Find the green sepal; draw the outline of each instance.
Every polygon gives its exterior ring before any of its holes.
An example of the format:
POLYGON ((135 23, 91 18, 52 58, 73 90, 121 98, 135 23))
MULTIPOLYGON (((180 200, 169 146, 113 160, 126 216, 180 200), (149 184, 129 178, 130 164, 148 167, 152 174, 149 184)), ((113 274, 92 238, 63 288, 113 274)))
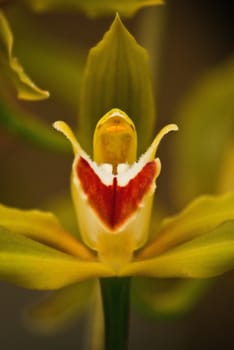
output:
POLYGON ((91 142, 94 130, 98 120, 107 112, 113 108, 118 108, 124 111, 133 121, 136 127, 137 132, 142 136, 139 139, 139 154, 146 150, 151 140, 155 118, 155 111, 148 59, 145 49, 138 45, 133 37, 126 29, 117 15, 110 28, 101 41, 90 51, 85 69, 80 91, 79 127, 81 143, 88 152, 91 152, 92 146, 91 142))

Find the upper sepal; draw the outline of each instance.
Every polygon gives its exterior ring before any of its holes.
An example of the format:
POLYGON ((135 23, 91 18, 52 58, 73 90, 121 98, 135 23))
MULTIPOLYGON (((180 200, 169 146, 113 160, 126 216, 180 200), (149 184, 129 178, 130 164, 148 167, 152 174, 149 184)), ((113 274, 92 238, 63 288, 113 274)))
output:
POLYGON ((79 124, 81 133, 79 137, 86 150, 90 153, 92 147, 91 142, 94 129, 100 117, 113 107, 119 108, 127 113, 132 119, 136 127, 136 130, 141 132, 141 136, 138 149, 139 154, 143 152, 146 148, 150 141, 155 120, 155 113, 154 102, 148 58, 146 50, 138 44, 134 38, 127 30, 117 15, 110 28, 101 41, 90 51, 86 65, 80 91, 79 118, 79 124))

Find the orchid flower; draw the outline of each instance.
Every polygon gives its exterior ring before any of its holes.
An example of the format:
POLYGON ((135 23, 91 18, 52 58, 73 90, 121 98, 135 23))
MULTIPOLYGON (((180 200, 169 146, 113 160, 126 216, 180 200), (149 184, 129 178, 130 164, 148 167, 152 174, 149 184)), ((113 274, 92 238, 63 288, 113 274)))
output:
POLYGON ((81 235, 82 241, 78 240, 64 230, 52 215, 35 211, 25 212, 1 206, 1 227, 14 232, 21 233, 29 238, 17 236, 4 230, 1 234, 1 262, 0 273, 3 279, 16 279, 16 283, 25 287, 44 289, 57 288, 92 277, 102 277, 128 275, 128 268, 125 272, 125 267, 139 260, 134 257, 134 252, 146 244, 148 237, 148 232, 153 196, 156 187, 155 180, 159 175, 161 167, 159 158, 154 158, 157 148, 163 136, 170 131, 177 130, 177 126, 173 124, 168 125, 156 136, 148 150, 136 162, 136 133, 134 124, 126 114, 118 109, 114 109, 109 112, 98 122, 94 135, 94 161, 92 161, 85 151, 80 146, 70 128, 63 122, 54 123, 55 128, 64 133, 71 143, 75 154, 72 169, 72 193, 81 235), (29 259, 33 260, 28 268, 16 270, 12 258, 6 270, 4 247, 4 241, 9 236, 15 243, 6 249, 9 254, 15 246, 19 248, 21 240, 26 240, 26 245, 22 252, 26 249, 27 244, 32 245, 37 249, 46 249, 45 253, 51 251, 55 259, 54 263, 63 265, 62 271, 52 279, 53 272, 48 269, 41 268, 45 262, 43 256, 38 262, 30 255, 20 253, 14 257, 22 263, 29 259), (60 253, 49 247, 45 248, 45 244, 61 251, 60 253), (38 271, 33 273, 32 263, 38 271))
POLYGON ((217 196, 204 196, 197 198, 180 213, 153 226, 153 235, 149 227, 156 182, 161 170, 161 163, 156 154, 158 146, 163 136, 169 132, 178 129, 175 124, 166 125, 154 139, 147 150, 142 151, 154 123, 154 109, 145 51, 139 47, 117 18, 101 43, 91 52, 82 88, 80 114, 81 133, 77 139, 67 124, 59 121, 54 124, 55 128, 64 134, 71 143, 74 154, 71 175, 71 189, 80 235, 76 237, 65 229, 54 214, 35 210, 21 210, 0 205, 0 279, 8 281, 25 288, 41 290, 64 290, 83 285, 83 281, 101 281, 107 339, 107 349, 124 349, 123 343, 126 337, 129 282, 130 277, 140 276, 154 278, 203 278, 219 275, 234 268, 234 193, 217 196), (107 104, 115 108, 106 113, 93 128, 93 123, 102 115, 101 110, 108 111, 107 104), (112 63, 113 59, 121 61, 121 75, 112 63), (91 130, 93 134, 93 156, 88 145, 92 143, 91 130), (127 107, 126 112, 131 116, 132 120, 122 110, 125 103, 127 107), (139 152, 143 153, 140 157, 136 156, 139 152), (131 101, 127 100, 131 94, 131 101))
POLYGON ((2 279, 12 280, 17 284, 25 287, 39 289, 54 289, 87 279, 97 277, 139 275, 158 277, 207 277, 221 273, 228 269, 230 260, 234 263, 232 252, 231 236, 217 248, 215 244, 221 233, 234 224, 229 220, 234 220, 233 204, 234 196, 230 194, 216 199, 205 197, 197 200, 179 216, 166 221, 153 241, 148 244, 148 230, 156 178, 159 176, 161 166, 159 158, 155 158, 157 147, 163 136, 170 131, 177 130, 177 125, 169 124, 161 130, 145 153, 136 162, 136 134, 134 125, 125 113, 118 109, 112 109, 98 122, 94 135, 94 160, 92 161, 85 151, 80 146, 70 128, 63 122, 56 122, 54 126, 70 140, 75 156, 73 163, 71 182, 73 198, 80 230, 82 242, 67 232, 52 214, 35 211, 24 211, 1 206, 0 213, 1 239, 0 252, 0 275, 2 279), (206 253, 207 243, 211 244, 214 238, 214 246, 210 254, 206 253), (203 238, 203 234, 214 229, 214 235, 208 234, 203 238), (203 260, 197 261, 194 254, 200 254, 203 260), (198 218, 193 218, 197 210, 198 218), (218 255, 212 255, 217 251, 218 255), (172 260, 174 264, 168 264, 172 260))
POLYGON ((177 130, 177 126, 173 124, 168 125, 156 136, 148 150, 136 161, 136 151, 137 144, 135 126, 128 116, 119 109, 113 109, 102 117, 96 127, 94 135, 94 158, 93 162, 76 140, 70 128, 63 122, 55 122, 55 128, 64 133, 71 142, 75 156, 72 168, 72 193, 81 235, 83 241, 88 247, 96 252, 99 260, 113 270, 113 275, 119 275, 125 264, 132 261, 134 252, 145 244, 147 239, 153 196, 156 187, 155 182, 160 173, 161 166, 159 158, 155 158, 157 148, 163 136, 170 131, 177 130))
POLYGON ((81 236, 81 241, 65 230, 53 214, 37 211, 25 211, 0 206, 0 278, 26 288, 44 290, 59 289, 82 281, 99 278, 105 282, 117 278, 123 282, 127 276, 169 277, 209 277, 218 275, 234 267, 234 195, 230 194, 218 197, 200 197, 180 214, 164 222, 155 238, 149 242, 148 236, 152 202, 156 186, 155 181, 159 175, 161 167, 159 158, 155 156, 159 143, 164 135, 170 131, 177 130, 177 125, 169 124, 161 130, 145 153, 136 162, 136 149, 137 143, 135 127, 130 118, 119 109, 111 109, 97 124, 94 134, 93 161, 82 148, 66 123, 59 121, 54 124, 55 128, 63 133, 70 141, 75 155, 72 167, 71 184, 74 203, 81 236))
MULTIPOLYGON (((200 197, 180 214, 164 222, 153 240, 149 240, 149 226, 153 198, 156 186, 155 182, 160 173, 161 165, 156 153, 159 143, 165 134, 178 128, 175 124, 169 124, 160 131, 144 154, 136 162, 137 137, 134 124, 126 114, 118 109, 113 109, 97 122, 93 138, 94 150, 92 160, 82 148, 66 123, 58 121, 53 126, 65 135, 71 143, 74 153, 71 180, 72 193, 81 237, 81 241, 65 230, 53 214, 36 211, 26 211, 0 206, 0 278, 26 288, 44 290, 57 289, 75 284, 87 280, 98 278, 105 281, 117 277, 120 281, 129 276, 162 277, 209 277, 221 274, 234 266, 234 242, 233 238, 234 220, 234 194, 229 194, 218 197, 200 197)), ((84 285, 86 291, 88 286, 84 285)))

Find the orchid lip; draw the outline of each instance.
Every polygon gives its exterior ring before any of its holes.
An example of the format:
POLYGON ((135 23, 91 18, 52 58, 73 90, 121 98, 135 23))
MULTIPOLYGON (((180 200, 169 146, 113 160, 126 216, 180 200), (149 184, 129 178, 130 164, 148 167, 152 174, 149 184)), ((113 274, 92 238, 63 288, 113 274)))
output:
POLYGON ((143 199, 148 193, 154 191, 155 186, 154 181, 160 170, 160 164, 159 160, 154 160, 140 166, 136 163, 130 167, 126 167, 122 173, 114 175, 101 166, 97 165, 93 162, 80 156, 75 163, 74 166, 77 181, 88 203, 101 221, 111 232, 115 232, 121 230, 121 228, 134 214, 139 209, 143 206, 143 199))

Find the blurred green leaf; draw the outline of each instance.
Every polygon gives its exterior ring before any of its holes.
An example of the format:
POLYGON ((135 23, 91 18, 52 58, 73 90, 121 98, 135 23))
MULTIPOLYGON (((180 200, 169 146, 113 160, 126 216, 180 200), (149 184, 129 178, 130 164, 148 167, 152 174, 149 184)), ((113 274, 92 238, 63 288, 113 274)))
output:
POLYGON ((132 285, 132 294, 134 303, 137 307, 148 316, 158 319, 165 318, 175 318, 180 317, 191 310, 207 290, 211 283, 211 279, 163 279, 141 278, 133 278, 132 285))
POLYGON ((80 90, 80 82, 85 64, 85 61, 81 50, 72 50, 70 46, 62 42, 62 40, 58 43, 47 35, 46 40, 40 45, 37 44, 36 37, 29 36, 19 44, 20 50, 19 51, 25 66, 29 72, 33 72, 34 77, 41 84, 46 85, 49 90, 52 97, 57 99, 61 105, 64 104, 73 110, 76 118, 78 107, 78 98, 80 90), (30 47, 30 55, 28 55, 28 50, 30 47))
POLYGON ((7 21, 2 11, 0 11, 0 66, 2 71, 13 84, 17 90, 18 98, 22 99, 31 100, 39 100, 43 99, 48 98, 49 94, 47 91, 42 90, 35 85, 31 80, 25 73, 17 58, 13 56, 13 36, 11 30, 7 21))
MULTIPOLYGON (((234 184, 233 162, 229 168, 229 177, 228 174, 228 164, 226 164, 227 157, 230 153, 230 148, 233 149, 234 141, 234 59, 232 59, 216 68, 201 78, 182 104, 180 109, 177 114, 178 116, 177 121, 180 128, 180 136, 176 141, 173 151, 172 157, 174 162, 172 188, 176 202, 182 205, 187 201, 202 193, 209 192, 217 193, 221 188, 219 188, 221 179, 222 181, 222 189, 231 190, 234 184), (229 186, 225 186, 223 176, 224 167, 225 167, 226 177, 231 182, 229 186)), ((230 161, 233 161, 233 157, 230 157, 230 161)))
POLYGON ((8 17, 14 31, 15 45, 15 50, 21 58, 24 64, 25 69, 34 77, 39 84, 47 87, 50 92, 51 98, 58 104, 70 108, 73 115, 77 116, 79 90, 81 78, 85 64, 85 53, 83 48, 77 43, 73 44, 68 40, 57 33, 53 34, 46 26, 42 25, 41 16, 33 15, 30 11, 26 11, 19 6, 12 6, 8 11, 8 17))
POLYGON ((112 14, 118 12, 122 15, 129 16, 134 14, 138 10, 143 7, 156 5, 158 4, 162 4, 165 2, 162 0, 85 0, 87 1, 77 0, 24 0, 24 2, 30 6, 34 10, 40 12, 56 10, 68 10, 72 11, 77 10, 81 10, 85 11, 88 15, 93 16, 101 15, 106 14, 112 14))
POLYGON ((234 268, 234 220, 224 223, 212 230, 197 238, 173 248, 162 254, 153 258, 144 260, 130 264, 123 269, 120 276, 131 275, 144 275, 150 277, 162 277, 197 278, 204 278, 217 276, 234 268))
POLYGON ((222 170, 221 175, 219 179, 218 187, 220 191, 220 192, 224 192, 233 191, 234 193, 234 139, 227 148, 224 158, 222 162, 222 170))
POLYGON ((53 151, 64 153, 70 153, 71 151, 68 142, 57 133, 53 130, 52 125, 50 126, 38 119, 34 116, 26 114, 19 110, 14 110, 7 107, 0 102, 0 125, 3 125, 7 130, 32 144, 48 150, 53 151))
POLYGON ((75 319, 81 317, 88 308, 93 298, 96 284, 96 280, 89 280, 84 282, 75 284, 61 289, 45 297, 32 306, 25 312, 25 319, 29 327, 41 333, 47 333, 56 332, 70 324, 75 319))
POLYGON ((90 350, 103 350, 104 348, 104 339, 105 335, 104 322, 104 317, 101 292, 100 288, 100 284, 98 283, 92 304, 90 306, 90 310, 88 320, 87 335, 88 341, 87 348, 90 350))
POLYGON ((135 40, 126 29, 117 15, 110 29, 105 35, 103 39, 90 51, 84 73, 84 77, 80 89, 81 93, 79 115, 79 124, 80 138, 87 151, 90 152, 92 148, 91 142, 93 133, 97 122, 104 114, 113 108, 119 108, 126 112, 135 123, 137 131, 141 136, 139 139, 139 153, 142 153, 148 146, 152 135, 155 118, 155 113, 154 104, 147 53, 142 47, 137 44, 135 40))

